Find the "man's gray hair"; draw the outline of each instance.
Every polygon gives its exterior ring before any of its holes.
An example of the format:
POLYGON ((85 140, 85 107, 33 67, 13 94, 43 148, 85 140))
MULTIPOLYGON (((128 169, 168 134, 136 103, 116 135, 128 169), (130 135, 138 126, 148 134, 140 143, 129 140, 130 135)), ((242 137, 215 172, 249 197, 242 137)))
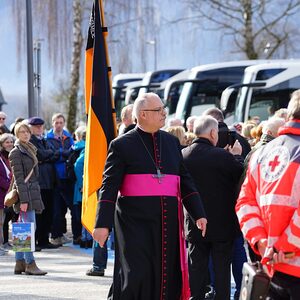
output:
POLYGON ((210 108, 206 110, 202 113, 202 116, 207 115, 211 116, 217 120, 219 122, 224 122, 224 116, 221 110, 215 107, 216 108, 210 108))
POLYGON ((150 98, 155 97, 159 98, 160 97, 156 94, 154 93, 145 93, 141 95, 140 95, 135 101, 133 105, 132 117, 136 119, 138 119, 139 113, 146 107, 146 103, 150 98))
POLYGON ((77 128, 74 133, 76 137, 77 140, 86 140, 86 126, 83 125, 78 127, 77 128))
POLYGON ((201 135, 210 133, 210 131, 214 128, 218 129, 218 121, 213 117, 209 115, 204 115, 206 116, 201 116, 196 119, 194 123, 194 129, 193 131, 196 136, 200 136, 201 135))
POLYGON ((263 124, 262 133, 267 135, 268 131, 272 132, 272 135, 277 134, 279 127, 283 126, 285 122, 285 119, 276 117, 272 117, 263 124))
POLYGON ((129 104, 125 106, 124 106, 121 111, 121 119, 123 122, 123 120, 128 118, 128 112, 133 109, 133 104, 129 104))
POLYGON ((291 100, 290 100, 287 108, 288 114, 288 118, 293 119, 300 119, 300 88, 292 93, 291 100))

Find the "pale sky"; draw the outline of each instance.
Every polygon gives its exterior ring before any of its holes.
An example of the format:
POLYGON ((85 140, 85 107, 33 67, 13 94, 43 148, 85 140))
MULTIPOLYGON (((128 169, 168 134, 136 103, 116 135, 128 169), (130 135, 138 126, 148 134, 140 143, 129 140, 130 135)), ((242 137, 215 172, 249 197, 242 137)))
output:
MULTIPOLYGON (((28 104, 27 97, 27 57, 25 54, 25 58, 22 64, 22 71, 17 71, 17 56, 15 36, 15 29, 12 20, 12 16, 10 8, 11 0, 0 0, 0 63, 1 67, 0 76, 0 87, 5 100, 9 104, 3 105, 2 110, 8 114, 8 124, 14 121, 15 118, 19 116, 27 117, 27 108, 28 104)), ((42 57, 41 62, 42 66, 41 71, 41 79, 42 87, 41 85, 42 96, 48 94, 53 87, 53 75, 47 65, 47 59, 45 51, 42 43, 42 57)), ((34 40, 36 37, 32 36, 34 40)))

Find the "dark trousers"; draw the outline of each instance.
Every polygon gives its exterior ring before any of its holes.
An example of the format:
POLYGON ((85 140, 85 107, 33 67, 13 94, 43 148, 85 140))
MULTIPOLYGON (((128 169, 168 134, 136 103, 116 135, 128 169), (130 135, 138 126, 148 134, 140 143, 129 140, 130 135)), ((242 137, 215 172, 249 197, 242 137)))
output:
POLYGON ((231 280, 231 275, 230 270, 233 242, 234 241, 220 242, 205 242, 199 240, 193 243, 188 242, 189 280, 190 282, 191 296, 190 300, 201 300, 205 298, 207 272, 209 261, 209 256, 211 255, 213 264, 213 268, 215 276, 215 287, 216 293, 215 300, 230 300, 231 280))
POLYGON ((300 300, 300 278, 285 274, 280 272, 276 272, 272 278, 270 290, 267 299, 270 300, 300 300))
POLYGON ((73 220, 72 227, 73 235, 73 239, 75 239, 79 238, 82 234, 81 214, 82 208, 82 204, 80 203, 73 205, 73 220))
POLYGON ((236 290, 239 295, 239 293, 241 288, 242 278, 243 277, 242 272, 243 265, 247 260, 246 254, 244 246, 244 239, 242 235, 241 235, 235 239, 234 242, 232 258, 232 271, 234 279, 236 286, 236 290))
POLYGON ((5 208, 4 210, 5 214, 3 226, 3 233, 4 243, 7 243, 9 239, 9 223, 10 221, 15 222, 18 220, 19 215, 15 213, 12 207, 8 208, 5 208))
POLYGON ((43 214, 37 214, 36 217, 36 240, 37 244, 42 246, 48 244, 49 242, 49 235, 51 231, 53 215, 53 190, 51 189, 41 189, 41 195, 43 203, 45 207, 45 208, 42 213, 43 214))
POLYGON ((97 271, 103 270, 106 269, 107 265, 108 254, 107 247, 107 243, 105 243, 104 247, 100 248, 99 243, 94 241, 93 244, 93 269, 97 271))
POLYGON ((73 213, 74 215, 73 206, 73 195, 74 185, 71 180, 65 179, 60 179, 58 183, 54 189, 53 202, 53 217, 51 234, 52 238, 62 237, 65 232, 67 231, 65 214, 67 213, 67 208, 69 208, 71 213, 71 220, 72 232, 74 236, 73 228, 74 226, 73 213))

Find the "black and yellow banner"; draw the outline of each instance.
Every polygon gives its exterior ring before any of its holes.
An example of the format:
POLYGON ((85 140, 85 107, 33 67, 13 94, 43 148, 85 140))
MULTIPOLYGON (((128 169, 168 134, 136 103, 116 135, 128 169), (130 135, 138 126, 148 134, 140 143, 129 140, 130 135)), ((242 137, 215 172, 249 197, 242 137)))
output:
POLYGON ((87 120, 87 129, 84 168, 82 209, 82 225, 90 232, 92 232, 95 222, 97 202, 97 192, 101 186, 102 182, 102 177, 109 143, 116 135, 116 117, 112 95, 111 80, 111 69, 109 65, 109 59, 106 41, 107 29, 104 25, 104 12, 103 5, 101 0, 95 0, 91 15, 86 51, 85 72, 85 93, 87 120))

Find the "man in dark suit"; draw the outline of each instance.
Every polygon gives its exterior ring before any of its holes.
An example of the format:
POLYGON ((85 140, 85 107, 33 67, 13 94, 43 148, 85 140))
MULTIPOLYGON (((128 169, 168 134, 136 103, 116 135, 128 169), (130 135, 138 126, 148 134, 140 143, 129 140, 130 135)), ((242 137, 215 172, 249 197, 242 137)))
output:
POLYGON ((207 216, 208 224, 206 236, 202 237, 198 232, 190 217, 186 214, 186 235, 188 243, 189 261, 189 273, 191 293, 191 299, 204 299, 205 293, 206 277, 208 266, 209 257, 211 254, 215 276, 216 299, 225 300, 230 298, 230 270, 233 242, 239 230, 237 219, 234 208, 237 196, 237 186, 243 170, 242 148, 238 140, 226 150, 216 147, 218 140, 218 124, 217 120, 210 116, 202 116, 195 121, 194 128, 194 132, 197 136, 192 145, 182 150, 185 164, 193 178, 204 205, 207 216))

